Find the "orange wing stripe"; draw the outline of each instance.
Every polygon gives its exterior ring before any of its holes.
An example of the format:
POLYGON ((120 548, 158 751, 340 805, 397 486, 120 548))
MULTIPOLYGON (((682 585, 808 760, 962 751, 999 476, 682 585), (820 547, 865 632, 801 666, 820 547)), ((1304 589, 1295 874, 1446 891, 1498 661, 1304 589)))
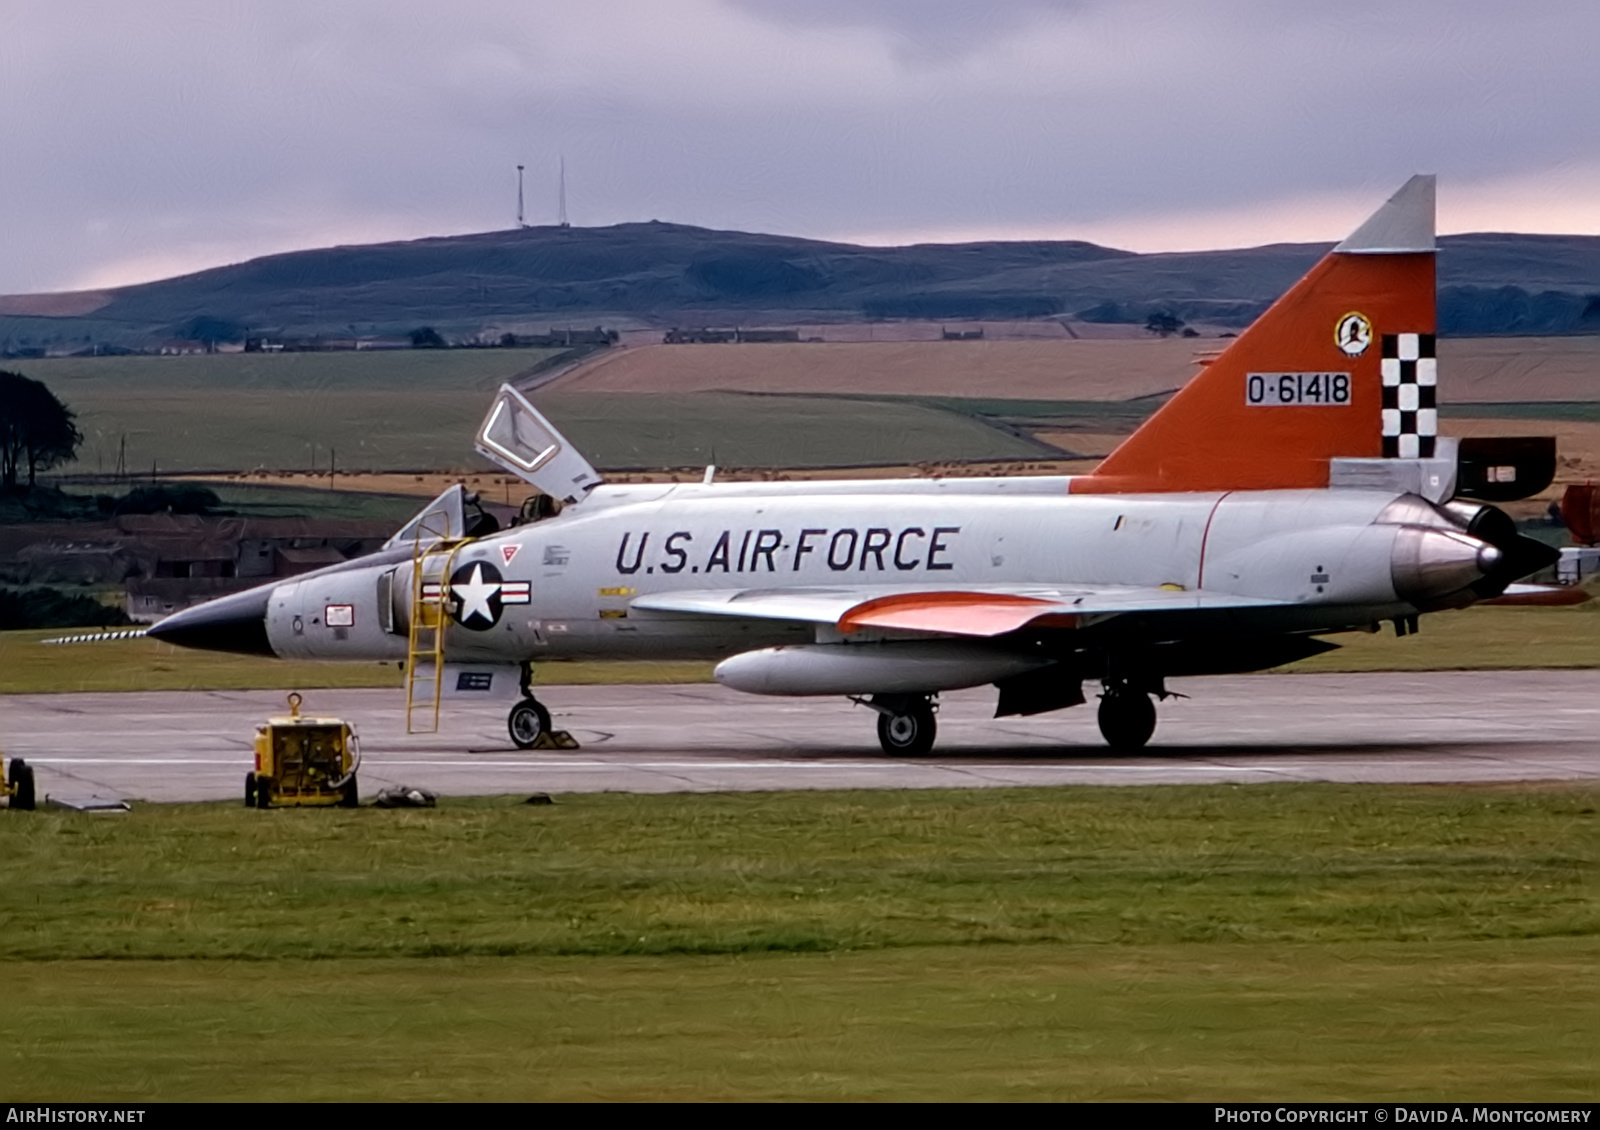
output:
MULTIPOLYGON (((1015 595, 962 592, 929 592, 910 595, 886 597, 867 601, 849 610, 838 622, 838 629, 847 633, 868 627, 936 632, 978 636, 992 636, 1015 630, 1061 606, 1055 601, 1015 595)), ((1076 626, 1072 624, 1057 624, 1052 626, 1076 626)))

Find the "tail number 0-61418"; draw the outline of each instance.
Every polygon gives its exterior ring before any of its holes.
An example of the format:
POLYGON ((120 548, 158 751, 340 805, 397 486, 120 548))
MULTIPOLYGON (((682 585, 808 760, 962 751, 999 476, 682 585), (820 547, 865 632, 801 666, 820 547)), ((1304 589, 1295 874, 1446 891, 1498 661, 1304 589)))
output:
POLYGON ((1280 373, 1247 373, 1246 401, 1249 406, 1342 406, 1351 403, 1351 375, 1347 372, 1284 372, 1280 373))

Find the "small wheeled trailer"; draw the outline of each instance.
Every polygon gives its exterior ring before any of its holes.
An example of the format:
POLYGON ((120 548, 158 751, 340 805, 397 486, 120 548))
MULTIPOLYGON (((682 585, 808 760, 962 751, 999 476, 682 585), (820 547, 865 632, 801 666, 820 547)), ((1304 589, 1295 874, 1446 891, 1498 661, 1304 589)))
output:
POLYGON ((353 726, 341 719, 300 716, 301 697, 297 692, 288 695, 289 716, 270 718, 255 729, 255 769, 246 777, 245 800, 246 807, 265 808, 285 806, 330 806, 355 807, 359 804, 357 778, 360 759, 358 739, 353 726))

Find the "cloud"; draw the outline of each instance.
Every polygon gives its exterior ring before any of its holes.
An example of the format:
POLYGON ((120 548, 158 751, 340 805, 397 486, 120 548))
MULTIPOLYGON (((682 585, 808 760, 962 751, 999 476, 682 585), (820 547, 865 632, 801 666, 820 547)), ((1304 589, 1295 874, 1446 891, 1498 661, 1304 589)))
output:
POLYGON ((302 246, 508 227, 515 216, 515 164, 527 164, 529 217, 554 219, 556 161, 566 155, 571 219, 582 225, 651 218, 822 237, 861 235, 896 241, 946 233, 1045 234, 1147 248, 1335 237, 1415 170, 1439 172, 1443 223, 1520 230, 1587 222, 1600 155, 1600 71, 1589 56, 1600 34, 1600 6, 1566 0, 1513 11, 1482 3, 1348 1, 1334 8, 1253 0, 998 0, 982 3, 818 0, 596 0, 585 4, 466 0, 446 8, 414 1, 130 0, 64 5, 12 0, 0 20, 0 145, 0 293, 69 287, 302 246))

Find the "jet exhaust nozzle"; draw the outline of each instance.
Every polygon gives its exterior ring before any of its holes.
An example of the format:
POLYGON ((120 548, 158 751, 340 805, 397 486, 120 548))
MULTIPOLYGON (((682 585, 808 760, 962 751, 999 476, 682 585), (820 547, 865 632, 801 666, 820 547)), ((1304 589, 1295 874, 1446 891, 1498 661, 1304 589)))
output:
POLYGON ((1498 568, 1504 553, 1495 546, 1463 533, 1407 526, 1398 531, 1391 560, 1391 576, 1396 594, 1402 599, 1417 605, 1431 604, 1465 591, 1498 568))

